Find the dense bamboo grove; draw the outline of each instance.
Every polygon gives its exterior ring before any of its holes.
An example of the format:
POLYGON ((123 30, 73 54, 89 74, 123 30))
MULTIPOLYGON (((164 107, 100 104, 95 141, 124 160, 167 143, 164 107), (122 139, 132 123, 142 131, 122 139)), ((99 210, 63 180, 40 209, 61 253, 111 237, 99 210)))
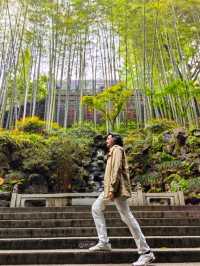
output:
MULTIPOLYGON (((106 87, 110 86, 112 82, 124 81, 127 88, 133 89, 137 124, 143 127, 151 118, 166 118, 171 119, 185 126, 192 125, 199 126, 200 104, 199 106, 200 94, 199 76, 200 70, 200 4, 199 0, 136 0, 132 1, 126 0, 89 0, 85 1, 77 0, 33 0, 0 0, 0 127, 13 128, 20 116, 24 119, 28 114, 27 109, 29 105, 30 113, 34 117, 36 110, 36 103, 45 98, 45 117, 47 129, 50 129, 53 121, 59 121, 60 113, 60 97, 55 97, 59 87, 66 89, 64 127, 68 126, 69 97, 72 80, 78 80, 76 91, 79 93, 79 101, 73 121, 81 123, 84 119, 81 98, 86 92, 85 80, 93 80, 92 92, 96 95, 96 81, 103 78, 106 87)), ((93 120, 96 121, 96 112, 94 111, 93 120)))

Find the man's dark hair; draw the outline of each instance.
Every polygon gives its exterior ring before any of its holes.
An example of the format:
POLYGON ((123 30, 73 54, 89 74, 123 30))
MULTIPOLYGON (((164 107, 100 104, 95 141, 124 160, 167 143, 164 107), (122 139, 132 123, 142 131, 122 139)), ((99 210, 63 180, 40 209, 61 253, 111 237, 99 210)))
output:
POLYGON ((121 136, 117 133, 115 133, 109 132, 107 136, 107 138, 110 134, 111 135, 114 141, 114 145, 118 145, 122 147, 123 147, 123 140, 121 136))

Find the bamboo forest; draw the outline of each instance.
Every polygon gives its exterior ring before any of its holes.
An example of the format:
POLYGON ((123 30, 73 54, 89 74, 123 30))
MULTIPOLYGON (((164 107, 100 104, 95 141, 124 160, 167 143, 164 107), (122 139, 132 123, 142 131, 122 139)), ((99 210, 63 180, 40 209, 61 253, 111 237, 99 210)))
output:
MULTIPOLYGON (((72 82, 77 81, 74 87, 77 93, 76 105, 74 115, 74 122, 81 123, 84 119, 83 107, 81 103, 83 95, 89 94, 96 95, 98 80, 102 80, 104 89, 123 81, 123 89, 131 90, 134 102, 135 116, 138 126, 144 125, 149 120, 156 118, 164 118, 176 121, 185 127, 191 124, 199 125, 199 36, 199 12, 200 6, 198 0, 179 0, 134 1, 123 0, 109 1, 83 1, 79 0, 65 1, 11 1, 1 1, 1 39, 0 62, 1 66, 0 81, 0 123, 7 128, 12 128, 16 126, 16 121, 27 116, 35 116, 37 102, 44 100, 45 104, 44 118, 47 128, 51 128, 51 122, 59 122, 60 109, 58 89, 65 89, 63 126, 68 127, 69 96, 73 89, 72 82), (92 80, 87 89, 87 80, 92 80)), ((96 121, 95 112, 92 121, 96 121)), ((109 109, 109 103, 104 107, 109 109)))
POLYGON ((187 200, 200 201, 200 42, 200 0, 41 0, 0 0, 0 191, 11 191, 17 183, 20 189, 28 193, 38 193, 76 191, 74 192, 102 191, 105 166, 105 135, 111 131, 117 132, 123 136, 129 164, 132 185, 141 184, 144 191, 149 192, 184 191, 187 200))

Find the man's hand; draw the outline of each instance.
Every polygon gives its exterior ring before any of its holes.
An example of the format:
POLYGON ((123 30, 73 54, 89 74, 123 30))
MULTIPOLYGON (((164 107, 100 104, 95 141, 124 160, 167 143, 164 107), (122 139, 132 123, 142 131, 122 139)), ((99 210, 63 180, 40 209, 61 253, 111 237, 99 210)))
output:
POLYGON ((109 192, 109 196, 108 194, 110 200, 113 201, 114 199, 114 193, 113 192, 109 192))

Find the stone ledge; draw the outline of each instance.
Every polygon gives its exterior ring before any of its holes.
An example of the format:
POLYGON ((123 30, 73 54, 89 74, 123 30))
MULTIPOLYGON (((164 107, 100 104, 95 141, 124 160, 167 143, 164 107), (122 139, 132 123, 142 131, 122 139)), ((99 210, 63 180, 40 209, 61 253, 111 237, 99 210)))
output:
MULTIPOLYGON (((185 263, 183 262, 181 263, 151 263, 151 266, 200 266, 200 262, 194 262, 188 263, 190 262, 186 263, 188 262, 185 263)), ((67 264, 67 266, 97 266, 97 265, 100 266, 130 266, 130 262, 129 264, 67 264)), ((40 264, 40 266, 66 266, 66 264, 40 264)), ((38 266, 38 264, 30 264, 32 265, 28 265, 31 266, 38 266)), ((20 266, 28 266, 26 265, 17 265, 20 266)), ((9 265, 12 266, 18 266, 16 265, 9 265)))
POLYGON ((90 193, 62 193, 48 194, 50 193, 44 194, 19 194, 15 192, 12 195, 10 207, 26 207, 26 202, 31 201, 39 201, 44 200, 45 202, 45 206, 48 207, 60 207, 71 206, 72 204, 72 199, 77 199, 75 198, 82 199, 89 198, 89 199, 93 198, 93 201, 98 197, 99 193, 94 193, 96 192, 90 193))
MULTIPOLYGON (((40 194, 19 194, 13 191, 11 200, 10 207, 26 207, 26 203, 30 201, 44 201, 46 207, 62 207, 76 205, 91 205, 100 193, 92 192, 94 193, 72 193, 40 194)), ((132 197, 128 201, 130 206, 149 206, 154 205, 177 206, 181 206, 185 205, 183 192, 181 191, 176 192, 156 193, 143 193, 141 189, 136 190, 138 191, 132 193, 132 197)), ((108 202, 108 204, 113 204, 112 202, 108 202)))
MULTIPOLYGON (((184 263, 154 263, 150 265, 155 266, 200 266, 200 262, 194 263, 196 262, 190 263, 186 263, 182 262, 184 263)), ((130 266, 130 262, 129 264, 98 264, 98 266, 126 266, 130 266)), ((66 266, 66 264, 40 264, 40 266, 66 266)), ((83 264, 67 264, 67 266, 83 266, 83 264)), ((84 266, 97 266, 96 264, 84 264, 84 266)), ((31 266, 38 266, 38 264, 33 264, 35 265, 28 265, 31 266)), ((18 266, 16 265, 9 265, 12 266, 18 266)), ((26 265, 19 265, 22 266, 28 266, 26 265)))
MULTIPOLYGON (((67 266, 74 264, 87 264, 91 265, 119 263, 130 263, 137 259, 138 257, 137 251, 133 249, 115 249, 111 252, 95 252, 91 253, 87 250, 73 249, 75 250, 55 249, 50 250, 30 250, 0 251, 0 257, 2 265, 14 265, 12 264, 20 265, 25 263, 26 265, 35 264, 63 264, 67 262, 67 266)), ((155 254, 156 258, 155 262, 160 263, 168 261, 170 263, 193 262, 200 262, 200 248, 174 249, 166 249, 152 249, 155 254)))

